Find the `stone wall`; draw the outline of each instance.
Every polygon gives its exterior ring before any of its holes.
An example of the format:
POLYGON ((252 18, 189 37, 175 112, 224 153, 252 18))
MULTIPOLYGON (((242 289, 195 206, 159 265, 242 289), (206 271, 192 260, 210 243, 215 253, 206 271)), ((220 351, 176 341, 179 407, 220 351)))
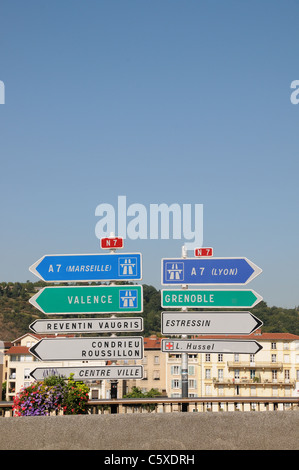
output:
POLYGON ((118 450, 269 450, 299 450, 299 411, 293 410, 287 411, 241 412, 144 414, 112 414, 106 415, 31 417, 12 417, 0 418, 0 450, 118 450))

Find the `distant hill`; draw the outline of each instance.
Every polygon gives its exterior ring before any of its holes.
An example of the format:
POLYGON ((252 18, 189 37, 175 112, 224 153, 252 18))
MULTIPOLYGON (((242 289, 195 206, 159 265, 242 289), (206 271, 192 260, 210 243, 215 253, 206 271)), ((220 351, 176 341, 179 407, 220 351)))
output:
MULTIPOLYGON (((20 283, 4 282, 0 283, 0 341, 11 341, 28 332, 30 323, 39 318, 49 318, 29 303, 29 299, 42 287, 49 285, 41 281, 33 283, 28 281, 25 283, 20 283)), ((280 307, 268 307, 266 302, 262 301, 257 306, 249 310, 263 322, 262 332, 288 332, 299 336, 299 312, 297 307, 293 309, 287 309, 280 307)), ((161 310, 162 312, 160 293, 155 287, 143 284, 144 310, 141 314, 134 315, 144 317, 144 330, 143 335, 146 336, 153 334, 161 335, 161 310)))

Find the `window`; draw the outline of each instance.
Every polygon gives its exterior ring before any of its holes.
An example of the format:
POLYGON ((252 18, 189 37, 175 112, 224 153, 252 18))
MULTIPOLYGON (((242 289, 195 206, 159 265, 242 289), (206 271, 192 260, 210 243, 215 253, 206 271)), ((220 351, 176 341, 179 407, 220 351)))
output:
POLYGON ((239 354, 234 354, 234 362, 239 362, 239 354))
POLYGON ((211 377, 211 369, 205 369, 205 379, 210 379, 211 377))
POLYGON ((192 389, 195 389, 196 387, 196 380, 192 379, 188 380, 188 387, 192 389))
POLYGON ((173 379, 171 382, 171 388, 176 389, 176 388, 180 388, 180 380, 177 379, 173 379))
POLYGON ((195 367, 193 366, 189 366, 188 369, 188 374, 191 375, 195 375, 195 367))
POLYGON ((285 381, 289 382, 290 378, 290 371, 291 370, 287 369, 284 371, 284 375, 285 381))
POLYGON ((27 380, 31 378, 30 373, 30 369, 24 369, 24 379, 27 380))
POLYGON ((240 372, 239 369, 235 369, 234 376, 235 380, 239 380, 240 376, 240 372))
POLYGON ((143 356, 145 357, 142 359, 142 364, 147 364, 147 356, 143 356))
POLYGON ((271 361, 272 363, 276 363, 276 354, 271 354, 271 361))
POLYGON ((218 380, 223 380, 223 375, 224 377, 223 371, 224 373, 223 369, 218 369, 218 380))
POLYGON ((154 356, 154 364, 159 364, 160 363, 159 358, 160 360, 159 356, 154 356))
POLYGON ((171 375, 179 375, 180 373, 180 371, 181 367, 177 365, 173 366, 171 366, 171 375))
POLYGON ((276 342, 272 342, 274 343, 271 343, 271 349, 277 349, 276 344, 276 342))
POLYGON ((223 354, 221 353, 222 354, 218 354, 218 362, 223 362, 223 354))
POLYGON ((212 394, 212 390, 211 385, 206 385, 205 388, 205 394, 208 396, 212 394))
POLYGON ((210 362, 211 360, 211 354, 206 354, 205 357, 206 362, 210 362))
POLYGON ((250 363, 253 364, 255 363, 255 354, 250 354, 250 363))
POLYGON ((284 354, 284 363, 289 363, 290 362, 290 358, 289 354, 284 354))
POLYGON ((272 382, 277 382, 277 370, 273 370, 272 373, 272 382))
POLYGON ((252 369, 250 371, 250 379, 253 379, 255 376, 255 371, 256 370, 252 369))
POLYGON ((153 379, 156 380, 160 380, 160 371, 158 370, 154 370, 153 373, 153 379))

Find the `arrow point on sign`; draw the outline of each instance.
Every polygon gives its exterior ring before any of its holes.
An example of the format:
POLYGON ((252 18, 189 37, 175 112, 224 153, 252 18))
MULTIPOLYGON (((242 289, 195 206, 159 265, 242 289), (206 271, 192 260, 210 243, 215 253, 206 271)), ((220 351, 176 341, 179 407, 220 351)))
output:
POLYGON ((43 257, 42 257, 29 267, 29 271, 33 274, 40 278, 41 280, 45 280, 44 279, 41 275, 37 270, 36 268, 40 265, 42 261, 45 257, 44 255, 43 257))
POLYGON ((249 334, 251 334, 252 333, 263 325, 263 322, 261 320, 251 313, 250 314, 256 323, 256 325, 254 326, 249 334))
POLYGON ((263 297, 253 290, 251 291, 256 298, 256 299, 252 305, 251 304, 251 308, 255 306, 264 299, 263 298, 263 297))
POLYGON ((255 341, 256 344, 258 348, 256 352, 255 353, 255 354, 261 350, 262 348, 263 350, 263 346, 259 343, 255 341))
POLYGON ((36 301, 37 299, 41 294, 44 290, 46 288, 43 288, 40 290, 33 296, 29 299, 29 303, 30 303, 36 308, 44 313, 46 313, 45 312, 36 301))
POLYGON ((37 333, 37 332, 34 326, 37 322, 37 320, 34 321, 34 322, 29 325, 29 329, 32 329, 30 330, 36 333, 37 333))
POLYGON ((40 344, 41 342, 40 340, 39 342, 33 345, 29 350, 30 353, 39 359, 42 360, 42 359, 36 351, 36 350, 40 344))
POLYGON ((30 376, 34 379, 36 379, 34 375, 37 369, 34 369, 34 370, 30 372, 30 376))
POLYGON ((248 259, 246 258, 244 258, 245 260, 248 264, 253 270, 253 272, 251 276, 247 279, 246 284, 253 280, 256 277, 260 274, 262 273, 262 269, 254 263, 248 259))

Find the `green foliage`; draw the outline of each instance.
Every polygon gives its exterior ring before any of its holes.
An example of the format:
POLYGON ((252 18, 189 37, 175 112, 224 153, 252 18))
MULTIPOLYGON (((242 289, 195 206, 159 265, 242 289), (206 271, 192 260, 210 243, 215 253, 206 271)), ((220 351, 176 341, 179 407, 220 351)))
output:
POLYGON ((7 383, 6 381, 2 383, 2 387, 1 394, 2 394, 1 396, 1 400, 3 401, 5 400, 6 392, 7 383))
POLYGON ((142 392, 141 388, 133 386, 131 392, 125 395, 124 394, 124 398, 153 398, 153 397, 161 395, 161 394, 158 390, 153 388, 147 392, 142 392))
POLYGON ((162 309, 161 304, 161 296, 160 291, 158 291, 152 286, 147 285, 143 285, 143 311, 142 315, 144 319, 144 337, 149 336, 152 334, 161 334, 161 313, 162 309))
POLYGON ((250 311, 255 315, 262 321, 263 321, 262 332, 275 333, 290 333, 295 335, 299 335, 299 315, 298 308, 290 309, 279 308, 275 306, 271 307, 267 306, 266 302, 262 301, 255 307, 250 311))
MULTIPOLYGON (((141 388, 137 387, 132 387, 132 388, 131 392, 125 395, 124 394, 124 398, 153 398, 157 396, 160 396, 161 394, 158 390, 153 388, 151 389, 147 392, 142 392, 141 388)), ((147 408, 151 410, 155 410, 155 404, 151 404, 149 400, 149 403, 147 404, 142 405, 143 408, 147 408)), ((127 406, 131 406, 129 405, 124 405, 127 406)))
MULTIPOLYGON (((35 294, 39 288, 46 286, 48 284, 42 281, 32 282, 28 281, 24 283, 0 282, 0 339, 3 341, 11 341, 28 332, 30 323, 39 318, 47 318, 44 314, 32 306, 29 302, 29 298, 35 294)), ((299 313, 298 308, 288 309, 274 306, 269 308, 266 303, 263 301, 251 310, 263 323, 262 332, 286 332, 299 335, 299 313)), ((143 311, 141 315, 144 319, 144 329, 143 336, 149 336, 152 334, 161 335, 161 292, 152 286, 143 284, 143 311)))
POLYGON ((64 414, 70 415, 71 414, 87 414, 88 412, 89 388, 84 382, 74 381, 71 374, 70 378, 68 380, 66 387, 67 392, 65 393, 63 408, 64 414))

